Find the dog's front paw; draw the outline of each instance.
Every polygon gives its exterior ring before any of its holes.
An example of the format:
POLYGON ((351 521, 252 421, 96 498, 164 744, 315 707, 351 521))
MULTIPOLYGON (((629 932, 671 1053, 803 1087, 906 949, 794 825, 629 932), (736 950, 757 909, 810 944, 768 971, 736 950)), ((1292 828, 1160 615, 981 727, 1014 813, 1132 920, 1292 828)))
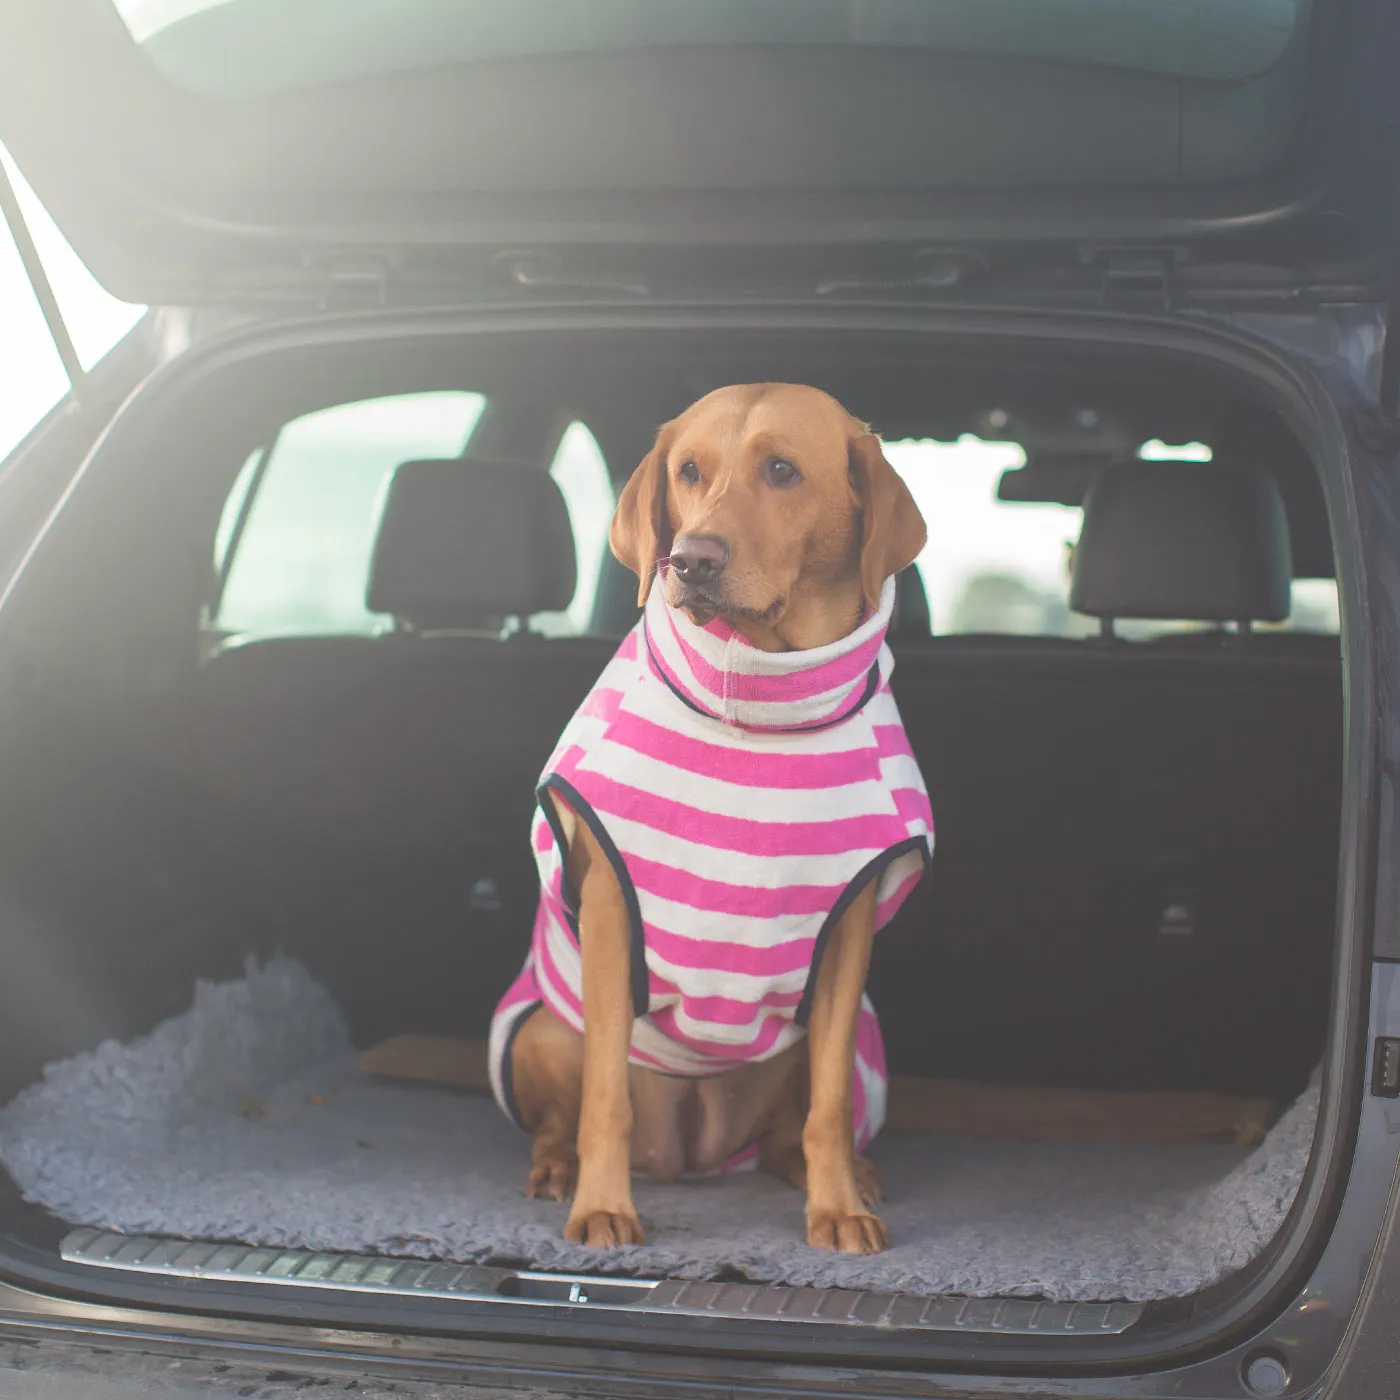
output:
POLYGON ((845 1212, 809 1210, 807 1217, 807 1242, 810 1246, 833 1251, 862 1255, 878 1253, 888 1248, 890 1242, 887 1228, 880 1218, 866 1211, 853 1211, 845 1212))
POLYGON ((569 1241, 594 1248, 604 1248, 645 1243, 645 1235, 637 1215, 632 1209, 596 1210, 581 1208, 576 1204, 566 1224, 564 1234, 569 1241))

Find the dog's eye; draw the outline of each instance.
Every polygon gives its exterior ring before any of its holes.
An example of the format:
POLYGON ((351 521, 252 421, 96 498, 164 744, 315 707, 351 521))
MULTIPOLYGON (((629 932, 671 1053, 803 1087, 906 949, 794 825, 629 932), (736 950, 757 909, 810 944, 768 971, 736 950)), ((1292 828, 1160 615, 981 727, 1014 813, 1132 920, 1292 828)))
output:
POLYGON ((786 460, 773 458, 766 461, 764 468, 765 478, 770 486, 779 488, 791 486, 800 479, 800 474, 795 466, 786 460))
POLYGON ((680 479, 690 483, 695 483, 699 481, 700 475, 697 465, 689 460, 681 464, 678 470, 678 475, 680 479))

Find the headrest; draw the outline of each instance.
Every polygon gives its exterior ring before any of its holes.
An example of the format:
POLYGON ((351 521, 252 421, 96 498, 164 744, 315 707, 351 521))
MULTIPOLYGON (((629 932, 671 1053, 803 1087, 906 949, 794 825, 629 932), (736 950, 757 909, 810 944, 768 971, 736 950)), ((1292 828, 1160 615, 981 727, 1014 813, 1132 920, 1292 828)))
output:
POLYGON ((1100 474, 1085 499, 1083 524, 1075 555, 1070 605, 1075 611, 1102 618, 1253 622, 1283 620, 1289 615, 1292 568, 1287 520, 1281 496, 1271 477, 1253 467, 1192 462, 1140 462, 1111 467, 1100 474))
POLYGON ((409 461, 396 468, 388 491, 370 569, 365 603, 371 611, 390 614, 419 630, 501 625, 502 619, 567 608, 576 580, 575 550, 566 506, 556 483, 545 473, 522 464, 468 457, 458 459, 409 461))

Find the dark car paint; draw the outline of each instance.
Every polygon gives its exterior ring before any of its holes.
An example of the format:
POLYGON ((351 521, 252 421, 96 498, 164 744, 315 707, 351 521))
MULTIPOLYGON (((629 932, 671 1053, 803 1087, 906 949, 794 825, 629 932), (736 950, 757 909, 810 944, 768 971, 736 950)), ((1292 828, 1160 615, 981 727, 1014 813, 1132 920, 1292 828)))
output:
MULTIPOLYGON (((1374 407, 1378 315, 1367 307, 1318 312, 1310 316, 1136 317, 1106 313, 1041 316, 826 304, 815 310, 793 306, 485 309, 414 319, 445 334, 560 325, 866 326, 896 333, 991 333, 1019 337, 1107 338, 1213 357, 1223 372, 1253 374, 1329 470, 1325 482, 1343 591, 1349 722, 1338 969, 1359 1011, 1369 981, 1369 1025, 1347 1014, 1334 1020, 1319 1156, 1332 1155, 1333 1174, 1311 1173, 1280 1240, 1240 1299, 1163 1319, 1162 1326, 1071 1354, 1036 1343, 998 1349, 999 1376, 973 1375, 987 1343, 971 1338, 871 1337, 836 1327, 799 1331, 778 1326, 729 1335, 579 1308, 541 1309, 522 1319, 507 1307, 393 1310, 382 1301, 349 1307, 344 1296, 303 1291, 295 1298, 233 1297, 216 1282, 145 1284, 116 1301, 111 1277, 91 1281, 108 1302, 73 1299, 74 1276, 34 1258, 0 1288, 2 1334, 71 1345, 103 1339, 152 1350, 152 1375, 176 1357, 208 1357, 231 1348, 270 1369, 249 1394, 279 1394, 353 1365, 406 1379, 602 1393, 737 1390, 852 1394, 1226 1396, 1260 1393, 1246 1384, 1289 1372, 1288 1394, 1311 1393, 1334 1372, 1346 1380, 1345 1396, 1389 1395, 1384 1366, 1397 1329, 1376 1301, 1395 1289, 1400 1253, 1387 1251, 1398 1206, 1393 1183, 1400 1150, 1400 1102, 1367 1093, 1367 1048, 1378 1035, 1400 1035, 1400 982, 1394 962, 1367 960, 1363 939, 1395 955, 1400 863, 1384 857, 1395 849, 1393 782, 1400 751, 1396 658, 1400 655, 1400 463, 1374 407), (1285 1245, 1302 1234, 1314 1241, 1301 1259, 1285 1245), (1171 1357, 1169 1370, 1143 1351, 1153 1343, 1171 1357)), ((333 318, 218 339, 168 364, 109 429, 114 436, 133 431, 171 390, 269 342, 352 335, 364 342, 402 330, 403 317, 333 318)), ((79 1366, 64 1383, 64 1394, 115 1394, 79 1366)), ((0 1396, 10 1393, 0 1362, 0 1396)))

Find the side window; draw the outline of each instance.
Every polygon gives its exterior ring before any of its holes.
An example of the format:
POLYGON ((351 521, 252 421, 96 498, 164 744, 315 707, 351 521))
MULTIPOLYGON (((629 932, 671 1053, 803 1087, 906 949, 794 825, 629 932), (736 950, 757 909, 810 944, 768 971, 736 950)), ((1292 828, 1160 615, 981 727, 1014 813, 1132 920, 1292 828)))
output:
MULTIPOLYGON (((1025 465, 1025 453, 1017 443, 988 441, 969 435, 954 442, 923 440, 890 441, 885 444, 887 458, 909 487, 928 525, 928 544, 916 562, 928 599, 933 634, 986 633, 1083 637, 1097 633, 1098 622, 1068 609, 1073 550, 1082 524, 1082 508, 1052 503, 1001 501, 996 493, 1002 472, 1025 465)), ((1259 629, 1337 633, 1340 625, 1335 579, 1295 579, 1292 586, 1292 610, 1287 622, 1259 629)), ((1171 446, 1155 440, 1143 443, 1137 455, 1144 460, 1211 460, 1211 448, 1198 442, 1171 446)), ((1134 640, 1206 624, 1125 620, 1118 624, 1119 635, 1134 640)))
POLYGON ((552 636, 580 635, 587 632, 591 624, 600 571, 607 548, 608 533, 616 502, 614 487, 604 457, 594 436, 584 423, 575 420, 564 432, 549 471, 565 499, 574 539, 578 583, 572 600, 564 612, 538 614, 530 620, 533 630, 552 636))
POLYGON ((996 497, 1002 472, 1024 465, 1025 454, 1017 443, 988 441, 968 435, 955 442, 910 440, 885 443, 887 459, 908 485, 928 525, 928 544, 916 562, 927 595, 933 634, 993 632, 1027 635, 1087 635, 1097 630, 1097 623, 1071 613, 1067 606, 1070 550, 1079 533, 1081 509, 1054 504, 1004 503, 996 497))
POLYGON ((366 611, 364 595, 388 477, 399 464, 409 459, 456 456, 464 450, 484 406, 483 396, 464 392, 433 392, 386 397, 338 406, 309 414, 286 424, 270 447, 254 453, 244 464, 226 502, 215 542, 215 566, 222 585, 209 625, 222 634, 273 635, 369 634, 387 627, 390 620, 366 611))

